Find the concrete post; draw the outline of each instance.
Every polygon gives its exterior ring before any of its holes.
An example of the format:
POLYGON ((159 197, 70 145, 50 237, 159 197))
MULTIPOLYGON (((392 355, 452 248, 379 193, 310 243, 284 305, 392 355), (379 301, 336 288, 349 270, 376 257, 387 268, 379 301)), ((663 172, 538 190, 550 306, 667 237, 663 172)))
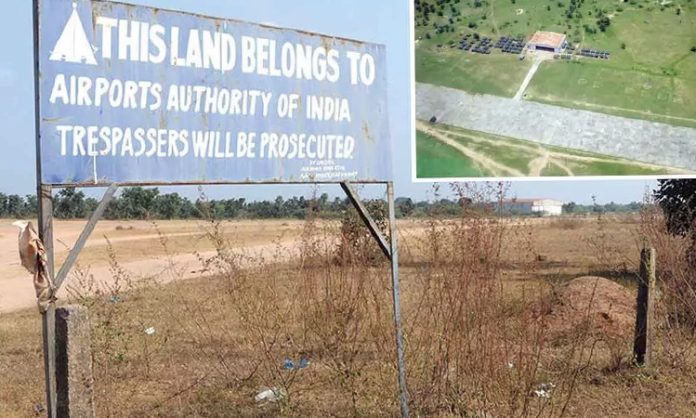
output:
POLYGON ((638 365, 650 367, 652 360, 653 315, 656 275, 656 253, 654 248, 644 248, 641 252, 641 260, 637 298, 634 349, 634 360, 638 365))
POLYGON ((55 320, 56 332, 57 417, 62 418, 91 418, 95 416, 93 396, 94 384, 92 369, 91 340, 89 318, 87 308, 80 306, 64 306, 56 309, 55 320))

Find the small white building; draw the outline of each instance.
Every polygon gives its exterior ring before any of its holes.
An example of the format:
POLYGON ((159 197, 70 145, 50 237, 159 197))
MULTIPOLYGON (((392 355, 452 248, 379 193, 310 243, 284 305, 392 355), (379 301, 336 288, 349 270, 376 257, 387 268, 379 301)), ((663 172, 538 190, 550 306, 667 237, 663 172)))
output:
POLYGON ((518 198, 514 198, 516 199, 504 200, 501 205, 499 203, 499 211, 504 214, 519 215, 529 215, 538 214, 542 216, 559 216, 562 214, 564 202, 552 199, 540 198, 530 198, 526 199, 518 198))

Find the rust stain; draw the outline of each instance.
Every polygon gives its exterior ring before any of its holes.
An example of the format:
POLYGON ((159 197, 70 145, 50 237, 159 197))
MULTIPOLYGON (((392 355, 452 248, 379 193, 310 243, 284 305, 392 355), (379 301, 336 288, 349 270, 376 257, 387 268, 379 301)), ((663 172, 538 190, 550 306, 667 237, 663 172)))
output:
POLYGON ((304 113, 304 96, 303 96, 300 94, 298 94, 298 111, 302 113, 304 113))
POLYGON ((323 37, 321 37, 321 43, 324 48, 328 51, 332 49, 333 49, 333 38, 323 37))
POLYGON ((98 16, 97 13, 97 7, 93 7, 91 8, 92 20, 92 28, 94 33, 98 32, 97 31, 96 26, 96 21, 98 16))
POLYGON ((363 121, 362 127, 363 133, 367 141, 372 143, 374 144, 375 142, 373 137, 371 134, 368 123, 365 121, 363 121))
POLYGON ((53 118, 46 117, 42 118, 42 119, 44 122, 51 123, 59 122, 65 119, 64 117, 51 117, 53 118))

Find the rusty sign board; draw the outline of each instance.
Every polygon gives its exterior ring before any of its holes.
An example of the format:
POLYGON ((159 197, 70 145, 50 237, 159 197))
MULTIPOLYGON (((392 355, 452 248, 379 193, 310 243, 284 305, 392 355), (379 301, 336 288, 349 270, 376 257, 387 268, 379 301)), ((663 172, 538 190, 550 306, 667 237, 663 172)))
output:
POLYGON ((389 181, 392 177, 386 94, 386 54, 384 46, 304 32, 108 1, 86 0, 39 0, 36 54, 38 67, 39 135, 38 143, 42 184, 59 185, 172 183, 389 181))

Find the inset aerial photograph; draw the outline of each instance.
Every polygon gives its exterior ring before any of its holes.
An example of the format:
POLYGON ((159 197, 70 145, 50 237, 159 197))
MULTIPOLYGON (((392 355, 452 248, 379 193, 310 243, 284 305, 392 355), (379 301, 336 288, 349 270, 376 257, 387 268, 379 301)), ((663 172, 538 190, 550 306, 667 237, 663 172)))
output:
POLYGON ((696 173, 696 3, 690 0, 625 0, 414 0, 416 88, 416 179, 491 177, 591 176, 640 175, 687 175, 696 173))

